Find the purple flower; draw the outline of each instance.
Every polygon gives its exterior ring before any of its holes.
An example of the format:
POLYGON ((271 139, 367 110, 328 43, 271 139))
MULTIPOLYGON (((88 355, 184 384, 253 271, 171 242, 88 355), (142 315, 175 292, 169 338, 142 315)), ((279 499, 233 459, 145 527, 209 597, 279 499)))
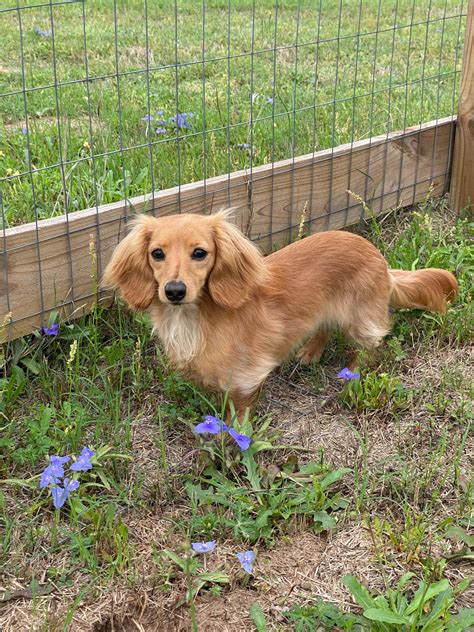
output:
POLYGON ((92 465, 89 459, 94 456, 94 452, 86 447, 84 447, 76 461, 71 465, 70 469, 74 471, 86 471, 92 469, 92 465))
POLYGON ((47 38, 51 37, 52 35, 52 31, 50 30, 44 30, 39 27, 35 26, 33 29, 35 33, 37 33, 40 37, 47 38))
POLYGON ((192 127, 187 118, 195 115, 192 112, 182 113, 182 114, 178 113, 177 115, 170 118, 170 122, 175 128, 184 129, 191 129, 192 127))
POLYGON ((57 457, 59 456, 52 455, 50 458, 50 465, 46 467, 43 471, 41 475, 40 484, 40 488, 43 488, 51 484, 57 484, 64 475, 64 471, 63 464, 68 462, 71 458, 69 456, 57 457))
POLYGON ((197 424, 194 429, 196 433, 201 434, 207 434, 205 433, 214 434, 218 434, 227 431, 227 427, 225 423, 221 420, 213 416, 209 415, 204 418, 204 422, 197 424))
POLYGON ((341 378, 345 380, 350 380, 360 378, 360 374, 352 372, 349 368, 344 368, 337 374, 336 378, 341 378))
MULTIPOLYGON (((62 470, 62 465, 70 461, 70 457, 69 456, 65 456, 59 457, 53 454, 50 458, 51 465, 54 467, 60 467, 62 470)), ((61 476, 63 475, 62 473, 61 476)))
POLYGON ((159 127, 157 128, 156 129, 156 134, 162 134, 166 133, 167 130, 163 127, 159 127))
POLYGON ((267 96, 266 101, 268 104, 273 104, 274 100, 273 97, 268 97, 267 96))
POLYGON ((22 130, 22 134, 27 135, 28 135, 28 130, 26 126, 23 126, 21 132, 22 130))
POLYGON ((52 497, 54 507, 58 509, 62 507, 69 496, 70 492, 75 490, 79 487, 80 483, 76 480, 71 480, 70 483, 68 478, 64 478, 63 487, 57 486, 51 488, 52 497))
POLYGON ((207 553, 213 551, 216 545, 216 541, 211 541, 207 542, 196 542, 191 544, 193 551, 197 552, 198 553, 207 553))
POLYGON ((244 451, 248 449, 251 443, 251 438, 246 435, 242 434, 239 434, 235 429, 231 428, 230 427, 229 432, 229 433, 234 439, 242 451, 244 451))
POLYGON ((148 114, 144 116, 141 120, 145 122, 150 122, 154 120, 154 117, 151 115, 148 114))
POLYGON ((255 558, 254 551, 245 551, 247 552, 237 553, 237 557, 241 564, 243 569, 248 573, 253 573, 253 565, 255 558))
POLYGON ((60 481, 60 477, 64 475, 64 470, 61 475, 53 466, 48 466, 42 472, 39 486, 42 489, 46 487, 51 484, 52 485, 57 485, 60 481))
POLYGON ((57 336, 59 332, 59 323, 55 322, 50 326, 52 327, 42 327, 42 331, 44 335, 49 336, 57 336))

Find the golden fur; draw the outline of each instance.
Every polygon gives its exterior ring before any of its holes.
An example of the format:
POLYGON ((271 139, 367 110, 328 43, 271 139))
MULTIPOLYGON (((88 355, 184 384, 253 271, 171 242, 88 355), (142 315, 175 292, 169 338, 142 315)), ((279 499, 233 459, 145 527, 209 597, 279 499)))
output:
POLYGON ((268 374, 303 342, 298 354, 302 361, 319 360, 331 330, 339 329, 366 350, 377 347, 389 330, 389 306, 401 308, 419 308, 442 312, 446 310, 446 301, 456 297, 458 286, 453 274, 439 269, 428 269, 411 272, 389 269, 380 252, 364 238, 347 232, 332 231, 316 234, 294 243, 266 257, 227 220, 228 211, 208 216, 185 214, 159 218, 143 215, 137 217, 131 232, 117 247, 105 272, 104 283, 118 290, 133 310, 148 310, 154 326, 172 363, 197 383, 217 391, 228 391, 239 413, 250 405, 268 374), (169 281, 180 281, 186 285, 186 296, 180 304, 171 304, 163 290, 169 281), (196 247, 208 252, 203 260, 190 257, 196 247), (157 262, 150 254, 160 248, 166 259, 157 262))

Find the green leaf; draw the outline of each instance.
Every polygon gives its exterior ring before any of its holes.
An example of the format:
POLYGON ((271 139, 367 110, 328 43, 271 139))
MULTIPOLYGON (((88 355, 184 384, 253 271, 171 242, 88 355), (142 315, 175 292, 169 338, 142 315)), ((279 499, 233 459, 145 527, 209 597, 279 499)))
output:
POLYGON ((335 519, 330 516, 326 511, 318 511, 313 513, 313 517, 314 521, 320 523, 324 530, 328 530, 333 529, 336 525, 335 519))
POLYGON ((207 582, 225 584, 229 584, 229 579, 228 575, 219 571, 211 571, 207 572, 203 572, 198 574, 197 579, 201 582, 205 583, 207 582))
POLYGON ((453 591, 455 595, 460 594, 466 590, 470 585, 472 581, 472 577, 467 577, 462 580, 455 586, 453 591))
POLYGON ((105 488, 109 491, 111 490, 111 486, 109 481, 107 477, 103 471, 99 469, 95 471, 98 477, 99 477, 103 484, 105 488))
POLYGON ((471 629, 474 625, 474 608, 463 608, 455 615, 451 617, 447 624, 446 629, 450 632, 462 632, 471 629))
POLYGON ((273 446, 270 442, 261 440, 257 440, 251 444, 251 446, 253 454, 255 454, 263 450, 269 450, 273 448, 273 446))
POLYGON ((26 357, 21 359, 21 363, 32 373, 36 375, 40 373, 41 368, 40 364, 33 359, 28 357, 26 357))
POLYGON ((450 589, 438 595, 432 606, 430 611, 426 614, 422 615, 419 620, 419 623, 422 627, 422 631, 426 631, 430 629, 430 625, 438 619, 444 618, 444 615, 448 613, 453 602, 453 594, 451 589, 450 589))
POLYGON ((167 549, 165 549, 160 553, 168 557, 177 565, 184 571, 185 569, 185 560, 181 558, 176 554, 172 551, 167 549))
POLYGON ((350 468, 340 468, 328 473, 323 479, 320 483, 322 489, 324 490, 328 487, 335 482, 339 480, 348 473, 352 471, 350 468))
POLYGON ((367 589, 352 575, 347 575, 342 578, 342 582, 351 593, 357 603, 362 607, 366 609, 376 608, 376 603, 367 589))
POLYGON ((420 585, 415 594, 412 601, 403 614, 408 615, 414 612, 428 602, 434 597, 440 593, 450 589, 449 583, 447 579, 444 579, 431 585, 427 589, 425 583, 421 581, 420 585))
POLYGON ((397 585, 397 592, 400 592, 403 587, 415 576, 415 573, 411 572, 406 572, 400 579, 397 585))
POLYGON ((250 606, 250 615, 255 626, 258 632, 267 632, 267 626, 265 617, 261 607, 256 601, 250 606))
POLYGON ((377 608, 367 608, 363 613, 365 617, 373 621, 378 621, 384 623, 406 625, 410 623, 409 619, 401 615, 388 610, 377 608))
POLYGON ((474 537, 467 533, 466 530, 459 526, 450 525, 446 532, 446 537, 455 541, 460 541, 465 543, 469 547, 474 547, 474 537))
POLYGON ((242 462, 246 469, 246 477, 249 481, 253 490, 255 491, 259 491, 262 489, 261 478, 258 469, 257 464, 252 454, 247 451, 245 451, 243 455, 242 462))

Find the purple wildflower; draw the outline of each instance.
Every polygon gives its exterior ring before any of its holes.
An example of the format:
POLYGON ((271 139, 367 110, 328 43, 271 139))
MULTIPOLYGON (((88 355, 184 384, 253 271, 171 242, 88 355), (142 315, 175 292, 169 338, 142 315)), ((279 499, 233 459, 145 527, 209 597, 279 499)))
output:
POLYGON ((50 458, 50 465, 46 467, 43 471, 41 475, 40 484, 40 488, 43 488, 51 484, 56 485, 59 481, 64 475, 64 471, 63 464, 68 462, 71 458, 69 456, 57 457, 59 456, 52 455, 50 458))
POLYGON ((28 128, 25 126, 23 126, 21 131, 22 131, 23 136, 24 135, 28 135, 28 128))
POLYGON ((52 35, 52 31, 50 30, 44 30, 39 27, 35 26, 33 29, 35 33, 37 33, 40 37, 47 38, 51 37, 52 35))
POLYGON ((92 464, 89 460, 96 454, 91 450, 86 447, 84 447, 76 461, 71 465, 70 469, 73 471, 86 471, 92 469, 92 464))
POLYGON ((267 97, 266 100, 267 104, 273 104, 274 102, 274 101, 273 97, 267 97))
POLYGON ((157 128, 156 129, 156 134, 162 134, 166 133, 167 130, 163 127, 159 127, 157 128))
MULTIPOLYGON (((55 455, 50 456, 51 465, 54 467, 61 467, 62 470, 62 465, 70 461, 70 457, 69 456, 65 456, 59 457, 55 455)), ((62 473, 61 476, 63 475, 62 473)))
POLYGON ((141 120, 145 122, 150 122, 154 120, 154 117, 151 115, 148 114, 144 116, 141 120))
POLYGON ((344 368, 337 374, 336 378, 341 378, 345 380, 350 380, 360 378, 360 374, 352 372, 349 368, 344 368))
POLYGON ((175 128, 182 129, 191 129, 192 126, 187 119, 190 117, 194 116, 194 114, 190 112, 186 112, 181 114, 179 112, 177 115, 170 118, 170 122, 175 128))
POLYGON ((59 332, 59 323, 55 322, 53 322, 51 326, 52 327, 42 327, 42 331, 44 335, 49 336, 57 336, 59 332))
POLYGON ((237 557, 241 564, 243 569, 248 573, 253 573, 253 564, 255 559, 255 555, 253 551, 247 551, 245 552, 237 553, 237 557))
POLYGON ((216 541, 211 541, 207 542, 196 542, 191 544, 193 551, 197 552, 198 553, 207 553, 213 551, 216 545, 216 541))
POLYGON ((42 472, 39 486, 42 489, 46 487, 51 484, 52 485, 57 485, 60 481, 60 477, 64 474, 58 474, 56 470, 52 466, 48 466, 42 472))
POLYGON ((247 450, 250 446, 251 442, 251 438, 246 435, 242 434, 239 434, 235 429, 231 428, 229 430, 229 434, 233 437, 236 442, 241 450, 242 451, 243 451, 247 450))
POLYGON ((197 424, 194 429, 196 433, 201 434, 218 434, 227 431, 228 428, 224 422, 216 417, 209 415, 204 418, 204 422, 197 424))
POLYGON ((51 488, 52 497, 54 507, 58 509, 62 507, 69 496, 70 492, 75 490, 79 487, 80 483, 76 480, 71 480, 70 483, 68 478, 64 478, 63 487, 57 486, 51 488))

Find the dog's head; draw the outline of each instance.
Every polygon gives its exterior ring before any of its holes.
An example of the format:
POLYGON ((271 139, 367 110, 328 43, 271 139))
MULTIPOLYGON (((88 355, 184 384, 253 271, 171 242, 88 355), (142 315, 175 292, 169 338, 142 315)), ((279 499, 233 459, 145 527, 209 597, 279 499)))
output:
POLYGON ((257 287, 265 282, 266 273, 261 253, 237 228, 226 219, 228 213, 224 211, 210 216, 187 214, 156 218, 142 214, 136 218, 131 232, 116 248, 104 273, 104 284, 109 287, 118 288, 126 302, 135 310, 147 309, 155 297, 164 304, 179 306, 194 303, 201 298, 206 287, 214 303, 235 310, 248 300, 257 287))

